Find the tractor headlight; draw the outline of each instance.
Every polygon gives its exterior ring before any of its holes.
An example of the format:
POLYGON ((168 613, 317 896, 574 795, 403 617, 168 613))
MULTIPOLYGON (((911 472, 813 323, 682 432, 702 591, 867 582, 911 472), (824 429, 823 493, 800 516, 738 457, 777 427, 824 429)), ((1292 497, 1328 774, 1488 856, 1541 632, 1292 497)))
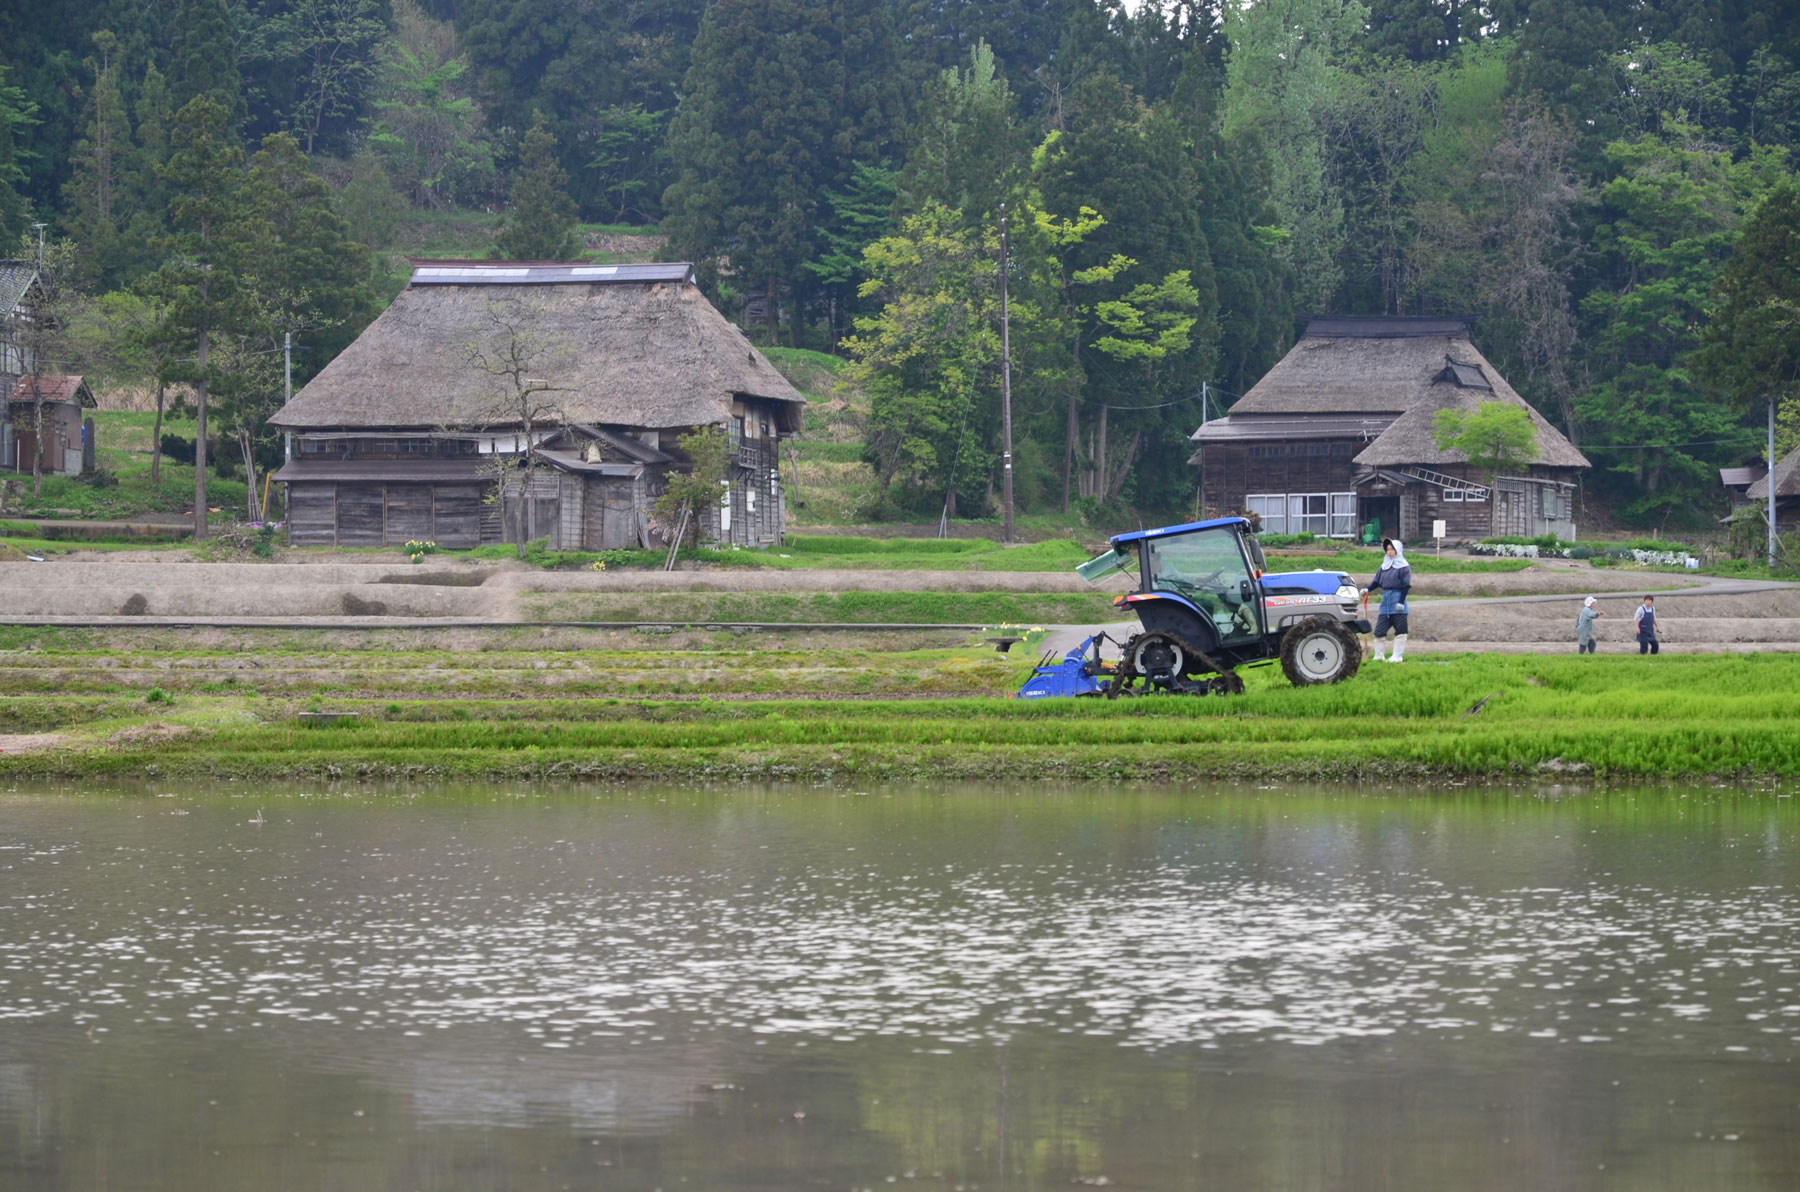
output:
POLYGON ((1354 604, 1360 599, 1360 591, 1355 585, 1345 585, 1339 587, 1336 594, 1339 601, 1349 604, 1354 604))

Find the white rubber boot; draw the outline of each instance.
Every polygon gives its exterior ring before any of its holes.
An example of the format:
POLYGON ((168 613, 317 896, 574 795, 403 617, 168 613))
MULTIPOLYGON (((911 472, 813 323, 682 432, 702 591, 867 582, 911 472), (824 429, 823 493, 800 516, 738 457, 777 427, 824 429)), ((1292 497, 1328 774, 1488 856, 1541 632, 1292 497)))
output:
POLYGON ((1403 662, 1404 658, 1404 649, 1408 634, 1399 634, 1395 636, 1394 649, 1390 662, 1398 663, 1403 662))
POLYGON ((1385 639, 1381 638, 1373 638, 1373 661, 1387 661, 1383 651, 1385 643, 1385 639))

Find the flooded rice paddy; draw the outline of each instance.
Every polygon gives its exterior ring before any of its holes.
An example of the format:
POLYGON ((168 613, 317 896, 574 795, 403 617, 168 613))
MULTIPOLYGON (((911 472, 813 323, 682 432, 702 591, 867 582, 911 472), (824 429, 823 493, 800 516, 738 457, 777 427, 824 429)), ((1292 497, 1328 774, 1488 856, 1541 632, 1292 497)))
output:
POLYGON ((0 798, 0 1187, 42 1189, 287 1188, 924 1189, 1172 1188, 1793 1188, 1800 1174, 1800 817, 1786 797, 1695 789, 1595 793, 1281 790, 1082 792, 1031 790, 496 792, 17 792, 0 798))

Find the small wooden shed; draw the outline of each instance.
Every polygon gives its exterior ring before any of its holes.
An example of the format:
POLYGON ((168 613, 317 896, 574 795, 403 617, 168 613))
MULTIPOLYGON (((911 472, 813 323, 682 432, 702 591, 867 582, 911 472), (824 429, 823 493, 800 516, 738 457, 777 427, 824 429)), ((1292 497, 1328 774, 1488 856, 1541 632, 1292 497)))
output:
POLYGON ((785 520, 778 465, 779 441, 801 430, 804 399, 700 292, 688 264, 598 266, 569 263, 419 261, 408 287, 366 331, 295 396, 271 422, 289 434, 290 458, 274 477, 288 492, 289 538, 294 544, 397 545, 420 539, 451 547, 546 537, 555 549, 604 549, 658 544, 664 534, 652 511, 668 472, 692 467, 678 446, 679 437, 697 426, 719 427, 731 437, 732 463, 718 506, 708 510, 701 536, 723 544, 762 546, 784 541, 785 520))

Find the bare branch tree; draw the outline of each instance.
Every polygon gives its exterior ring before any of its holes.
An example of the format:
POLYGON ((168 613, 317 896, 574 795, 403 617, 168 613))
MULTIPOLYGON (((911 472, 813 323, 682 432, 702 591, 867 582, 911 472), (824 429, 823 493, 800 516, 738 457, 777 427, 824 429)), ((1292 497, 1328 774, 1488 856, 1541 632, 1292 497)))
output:
POLYGON ((540 303, 515 297, 487 304, 481 338, 467 346, 468 365, 492 380, 475 408, 459 412, 458 422, 488 430, 504 430, 515 433, 516 450, 504 454, 496 448, 488 471, 498 479, 490 500, 500 500, 503 517, 508 490, 518 491, 520 510, 515 531, 521 558, 527 541, 536 536, 531 497, 540 460, 538 442, 547 428, 561 427, 568 422, 562 396, 570 390, 558 378, 567 376, 571 366, 570 354, 561 340, 540 330, 547 320, 540 303))

